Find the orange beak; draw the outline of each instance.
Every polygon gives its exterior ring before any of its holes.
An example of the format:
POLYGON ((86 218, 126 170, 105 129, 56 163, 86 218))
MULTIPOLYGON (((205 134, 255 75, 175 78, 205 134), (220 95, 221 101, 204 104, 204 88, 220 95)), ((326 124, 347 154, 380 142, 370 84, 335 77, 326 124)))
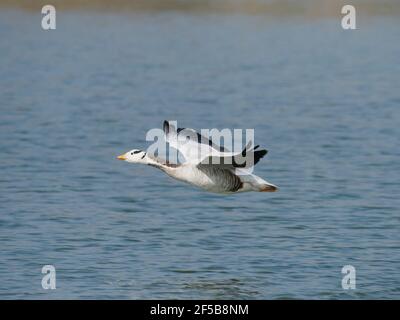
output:
POLYGON ((126 157, 124 153, 123 155, 119 155, 117 158, 117 159, 122 160, 126 160, 126 157))

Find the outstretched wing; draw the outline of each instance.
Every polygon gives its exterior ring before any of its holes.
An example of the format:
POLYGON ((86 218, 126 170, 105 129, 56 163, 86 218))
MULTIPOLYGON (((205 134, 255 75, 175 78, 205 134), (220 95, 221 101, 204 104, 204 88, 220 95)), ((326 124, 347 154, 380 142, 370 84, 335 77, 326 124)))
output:
POLYGON ((222 147, 217 145, 207 138, 201 135, 193 129, 183 128, 176 129, 175 126, 167 121, 164 121, 163 129, 165 134, 165 138, 168 143, 182 154, 187 162, 202 165, 217 165, 225 167, 226 169, 243 168, 249 168, 255 165, 267 152, 267 150, 256 150, 259 146, 252 148, 252 141, 249 142, 242 152, 231 152, 222 147))
POLYGON ((211 165, 225 167, 229 169, 240 168, 248 168, 252 167, 258 163, 262 157, 266 155, 268 151, 264 149, 260 150, 255 150, 260 146, 258 145, 253 148, 251 146, 252 142, 249 142, 242 152, 234 154, 235 153, 225 153, 227 152, 216 154, 212 153, 204 158, 200 163, 202 165, 211 165))
POLYGON ((199 163, 201 159, 207 156, 212 153, 218 153, 226 151, 223 147, 219 146, 214 143, 209 139, 192 129, 186 128, 180 128, 176 129, 174 125, 167 121, 164 121, 163 128, 165 135, 165 140, 169 143, 171 147, 178 150, 184 157, 187 162, 195 163, 199 163))

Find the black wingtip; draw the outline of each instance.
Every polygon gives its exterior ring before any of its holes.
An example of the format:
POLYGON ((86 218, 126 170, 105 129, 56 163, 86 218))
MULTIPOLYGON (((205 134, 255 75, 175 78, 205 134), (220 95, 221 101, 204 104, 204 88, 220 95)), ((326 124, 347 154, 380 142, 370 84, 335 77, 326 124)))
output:
POLYGON ((261 150, 258 150, 254 152, 254 165, 258 163, 260 159, 264 157, 264 156, 269 152, 265 149, 261 150))
POLYGON ((264 149, 260 150, 259 150, 254 153, 258 153, 262 156, 261 157, 265 156, 268 152, 268 150, 264 149))
POLYGON ((163 125, 163 129, 166 135, 167 134, 169 133, 169 122, 166 120, 165 119, 163 125))

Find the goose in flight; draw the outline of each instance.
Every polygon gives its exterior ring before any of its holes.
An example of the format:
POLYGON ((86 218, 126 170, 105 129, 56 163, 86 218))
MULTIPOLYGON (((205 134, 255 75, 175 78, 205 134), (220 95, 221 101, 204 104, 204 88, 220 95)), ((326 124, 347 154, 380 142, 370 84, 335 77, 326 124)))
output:
POLYGON ((182 164, 172 164, 159 158, 150 155, 145 151, 134 149, 119 156, 116 158, 132 163, 137 163, 146 164, 160 169, 170 176, 176 179, 196 186, 210 192, 222 194, 229 194, 252 191, 263 192, 273 192, 278 189, 276 186, 251 173, 250 169, 267 153, 267 150, 255 150, 260 146, 251 147, 251 141, 240 153, 230 152, 223 147, 215 144, 210 140, 191 129, 183 128, 176 129, 171 123, 165 120, 163 128, 165 141, 169 143, 171 147, 178 150, 183 156, 185 160, 182 164))

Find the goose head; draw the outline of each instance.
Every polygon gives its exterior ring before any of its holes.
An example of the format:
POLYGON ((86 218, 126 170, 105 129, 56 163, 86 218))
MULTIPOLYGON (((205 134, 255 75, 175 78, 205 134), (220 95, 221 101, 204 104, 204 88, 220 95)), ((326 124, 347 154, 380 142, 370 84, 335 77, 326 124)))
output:
POLYGON ((126 161, 132 163, 140 163, 147 164, 148 162, 146 158, 146 152, 142 150, 137 149, 133 149, 123 154, 118 156, 117 159, 126 161))

